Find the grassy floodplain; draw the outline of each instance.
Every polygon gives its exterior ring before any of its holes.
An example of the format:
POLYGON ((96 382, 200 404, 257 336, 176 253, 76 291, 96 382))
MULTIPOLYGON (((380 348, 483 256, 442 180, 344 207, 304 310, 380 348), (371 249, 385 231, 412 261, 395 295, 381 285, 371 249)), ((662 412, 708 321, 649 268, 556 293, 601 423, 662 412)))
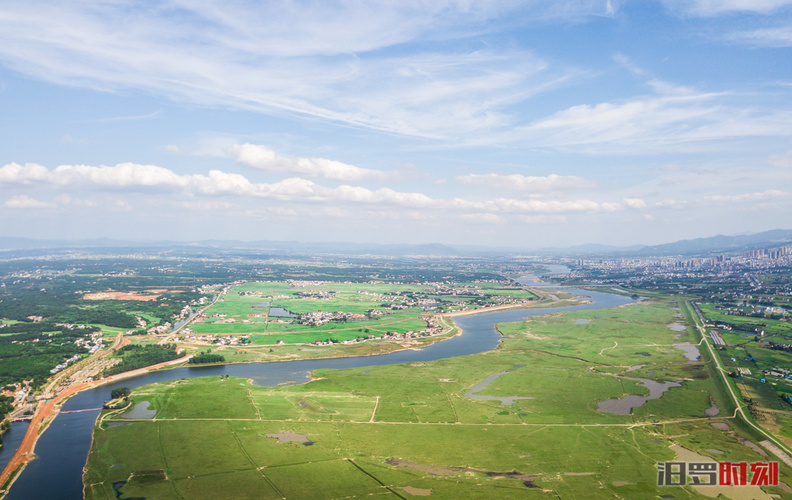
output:
MULTIPOLYGON (((119 414, 103 413, 96 428, 84 478, 86 499, 116 499, 115 482, 123 498, 340 498, 429 496, 436 498, 653 498, 666 493, 678 498, 707 498, 691 487, 656 487, 656 462, 675 460, 674 444, 718 461, 770 461, 745 443, 759 440, 732 417, 734 410, 703 351, 701 362, 691 362, 675 344, 700 340, 686 319, 687 311, 670 302, 654 300, 614 309, 559 313, 498 326, 506 338, 497 351, 430 362, 343 370, 318 370, 309 384, 261 389, 240 378, 203 378, 148 385, 132 392, 135 403, 146 402, 157 412, 152 420, 130 421, 119 414), (599 401, 649 393, 641 383, 624 377, 680 382, 678 386, 624 415, 598 412, 599 401), (721 413, 709 418, 704 411, 714 404, 721 413), (473 387, 489 379, 487 387, 473 387), (110 422, 129 422, 109 427, 110 422)), ((781 463, 780 480, 792 484, 792 471, 781 463)), ((758 489, 749 493, 758 498, 771 498, 758 489)), ((778 488, 766 488, 768 493, 786 494, 778 488)))

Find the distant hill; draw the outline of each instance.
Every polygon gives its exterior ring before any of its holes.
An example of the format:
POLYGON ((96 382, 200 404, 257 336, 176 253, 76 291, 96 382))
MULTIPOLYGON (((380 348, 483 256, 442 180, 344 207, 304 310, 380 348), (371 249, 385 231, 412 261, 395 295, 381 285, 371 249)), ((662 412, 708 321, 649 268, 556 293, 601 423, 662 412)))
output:
POLYGON ((104 238, 77 240, 51 240, 24 238, 0 237, 0 251, 7 250, 23 251, 65 249, 114 249, 121 248, 153 250, 163 248, 191 250, 203 249, 209 252, 226 251, 257 251, 290 254, 329 254, 398 256, 413 255, 423 255, 428 256, 518 254, 562 255, 579 257, 592 256, 606 256, 615 257, 638 256, 702 255, 714 253, 736 253, 754 249, 771 248, 792 244, 792 230, 777 229, 754 234, 731 236, 718 235, 710 237, 684 240, 660 245, 620 247, 596 244, 589 244, 563 248, 523 249, 464 245, 452 246, 437 243, 431 244, 385 244, 338 242, 310 242, 261 240, 248 242, 235 240, 161 241, 133 241, 104 238))
POLYGON ((792 244, 792 230, 777 229, 759 233, 746 235, 730 236, 718 235, 713 237, 684 240, 666 244, 645 247, 634 253, 642 255, 687 255, 703 253, 720 253, 739 252, 748 250, 781 246, 792 244))
POLYGON ((408 255, 456 255, 460 253, 456 248, 442 244, 365 244, 342 242, 308 242, 263 240, 248 242, 232 240, 170 241, 132 241, 103 238, 79 240, 43 240, 26 238, 0 237, 0 250, 69 249, 106 249, 125 248, 136 249, 181 248, 226 250, 243 249, 291 253, 366 254, 399 256, 408 255))

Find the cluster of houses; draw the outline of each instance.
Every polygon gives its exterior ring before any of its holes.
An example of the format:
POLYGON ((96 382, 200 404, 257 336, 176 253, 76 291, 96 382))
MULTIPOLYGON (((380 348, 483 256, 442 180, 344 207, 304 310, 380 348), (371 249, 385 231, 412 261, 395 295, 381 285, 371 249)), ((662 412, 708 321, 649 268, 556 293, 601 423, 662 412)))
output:
POLYGON ((211 334, 196 335, 188 329, 184 331, 184 335, 174 339, 175 342, 196 343, 206 343, 218 345, 239 345, 249 343, 249 335, 231 336, 222 336, 211 334))
POLYGON ((305 291, 295 292, 299 298, 328 300, 336 296, 336 293, 331 291, 313 290, 309 290, 305 291))
POLYGON ((75 355, 69 358, 63 362, 59 364, 54 368, 50 370, 50 373, 53 374, 57 373, 62 370, 66 368, 69 364, 76 361, 80 358, 80 354, 75 354, 75 355))
POLYGON ((170 330, 172 326, 170 322, 165 322, 164 324, 152 327, 147 330, 147 334, 154 335, 166 333, 170 330))
POLYGON ((96 332, 92 334, 90 339, 76 339, 74 343, 79 346, 87 348, 90 354, 97 352, 102 347, 102 343, 101 332, 96 332))
MULTIPOLYGON (((391 332, 386 332, 381 335, 369 334, 364 337, 340 341, 336 343, 345 344, 354 344, 370 340, 404 340, 432 336, 442 333, 443 329, 433 317, 425 316, 420 318, 428 323, 426 328, 417 332, 411 330, 403 333, 391 332)), ((330 340, 317 340, 310 343, 314 345, 331 345, 337 342, 330 340)), ((275 344, 280 345, 284 344, 283 340, 278 340, 275 344)))
POLYGON ((10 397, 14 397, 14 404, 20 403, 24 401, 27 397, 31 389, 30 386, 30 381, 24 381, 21 383, 11 384, 3 388, 0 392, 3 396, 10 397))
POLYGON ((368 318, 368 315, 357 313, 350 313, 338 311, 334 312, 327 312, 319 311, 317 312, 311 312, 300 315, 300 323, 304 325, 313 326, 318 326, 333 321, 345 321, 364 320, 368 318))
POLYGON ((763 371, 764 375, 771 376, 792 380, 792 373, 790 370, 778 368, 773 368, 763 371))
POLYGON ((719 307, 717 308, 720 313, 728 315, 748 317, 778 317, 789 316, 790 313, 782 307, 757 305, 745 303, 740 303, 734 307, 719 307))
POLYGON ((332 283, 328 281, 314 280, 299 280, 287 279, 286 283, 293 287, 306 287, 323 286, 332 283))

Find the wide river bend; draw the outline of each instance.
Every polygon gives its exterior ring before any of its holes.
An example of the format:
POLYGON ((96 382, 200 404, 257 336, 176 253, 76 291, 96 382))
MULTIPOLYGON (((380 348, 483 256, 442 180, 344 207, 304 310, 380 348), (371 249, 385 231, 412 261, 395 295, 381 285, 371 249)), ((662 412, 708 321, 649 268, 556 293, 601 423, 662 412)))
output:
MULTIPOLYGON (((100 408, 114 388, 124 386, 133 388, 158 382, 206 376, 227 375, 252 379, 254 384, 261 386, 276 386, 280 384, 307 382, 309 371, 326 368, 341 369, 415 362, 423 362, 495 350, 502 338, 495 328, 496 323, 521 321, 525 318, 554 312, 609 308, 636 301, 624 296, 556 286, 534 282, 532 276, 518 280, 527 285, 541 287, 547 286, 591 298, 591 303, 569 307, 504 310, 452 318, 463 331, 461 335, 438 342, 419 350, 407 350, 373 356, 226 365, 203 367, 185 367, 150 373, 81 392, 67 401, 58 415, 36 444, 35 451, 38 458, 29 463, 12 486, 6 498, 10 500, 43 499, 59 499, 70 500, 82 498, 82 474, 90 446, 93 427, 100 410, 71 413, 67 412, 78 410, 100 408)), ((7 446, 0 451, 0 467, 4 467, 15 451, 15 441, 24 434, 26 424, 16 422, 6 436, 7 446)), ((550 266, 553 273, 566 272, 564 266, 550 266)))

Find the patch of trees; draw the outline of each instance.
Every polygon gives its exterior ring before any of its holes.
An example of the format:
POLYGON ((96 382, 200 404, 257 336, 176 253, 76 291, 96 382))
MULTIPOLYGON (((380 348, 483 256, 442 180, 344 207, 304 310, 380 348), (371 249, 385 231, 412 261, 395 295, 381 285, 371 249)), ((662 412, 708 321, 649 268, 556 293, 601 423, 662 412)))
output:
POLYGON ((119 387, 117 388, 112 390, 111 393, 111 399, 115 399, 124 398, 128 397, 131 393, 131 389, 128 387, 119 387))
POLYGON ((220 363, 225 361, 224 356, 216 354, 206 353, 202 353, 189 359, 189 363, 192 364, 220 363))
MULTIPOLYGON (((0 395, 0 420, 3 420, 13 409, 13 397, 0 395)), ((0 428, 0 434, 4 430, 1 426, 0 428)), ((2 441, 0 438, 0 444, 2 441)))
POLYGON ((13 343, 32 340, 38 338, 43 341, 52 338, 60 341, 67 340, 72 341, 77 338, 82 338, 98 330, 98 328, 90 327, 81 329, 77 328, 70 329, 65 326, 57 326, 52 322, 41 322, 37 323, 19 323, 5 326, 0 329, 0 333, 4 334, 0 338, 0 344, 9 343, 13 343))
POLYGON ((105 371, 105 376, 111 375, 137 369, 172 360, 178 357, 175 344, 149 345, 132 344, 123 347, 118 351, 122 356, 122 362, 110 368, 105 371))
POLYGON ((0 343, 0 385, 6 385, 32 379, 31 386, 36 387, 42 385, 51 374, 50 370, 65 359, 77 354, 81 354, 86 352, 85 348, 77 346, 70 342, 62 344, 40 342, 36 343, 27 342, 23 343, 0 343))

